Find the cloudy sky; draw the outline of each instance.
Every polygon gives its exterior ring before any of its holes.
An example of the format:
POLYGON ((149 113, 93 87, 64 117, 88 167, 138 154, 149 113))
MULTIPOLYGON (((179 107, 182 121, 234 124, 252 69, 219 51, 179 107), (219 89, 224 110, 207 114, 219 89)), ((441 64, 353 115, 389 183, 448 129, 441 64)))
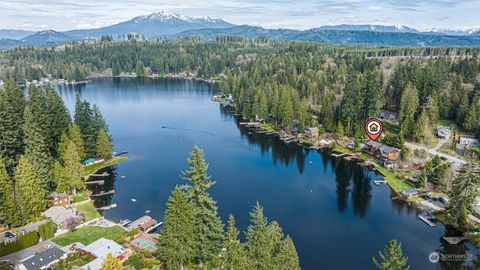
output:
POLYGON ((209 16, 213 18, 222 18, 232 23, 256 25, 268 28, 287 28, 304 29, 333 24, 361 24, 366 23, 392 25, 402 24, 422 30, 428 30, 434 27, 439 28, 450 28, 467 29, 480 27, 480 0, 298 0, 183 0, 179 1, 149 0, 129 0, 125 1, 115 0, 0 0, 0 28, 14 29, 41 30, 47 29, 64 30, 101 27, 124 21, 136 16, 164 10, 179 13, 190 16, 209 16))

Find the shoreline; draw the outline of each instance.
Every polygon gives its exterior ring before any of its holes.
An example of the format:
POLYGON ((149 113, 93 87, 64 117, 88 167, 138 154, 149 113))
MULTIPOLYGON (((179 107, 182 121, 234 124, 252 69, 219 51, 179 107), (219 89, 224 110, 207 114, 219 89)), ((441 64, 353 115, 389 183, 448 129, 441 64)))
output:
MULTIPOLYGON (((335 138, 332 143, 317 146, 309 140, 304 140, 297 137, 289 136, 282 138, 279 131, 275 130, 273 124, 253 122, 243 118, 241 114, 232 109, 231 113, 235 116, 239 116, 245 122, 239 122, 240 125, 244 126, 252 133, 260 134, 277 137, 278 139, 287 144, 293 143, 299 147, 321 151, 328 149, 331 151, 330 156, 337 158, 343 158, 348 161, 354 161, 358 166, 365 167, 381 175, 389 187, 396 195, 392 200, 396 199, 400 199, 418 212, 426 211, 425 206, 422 202, 430 203, 421 197, 422 192, 414 196, 403 198, 400 192, 415 187, 400 178, 398 173, 389 170, 378 164, 374 158, 364 153, 349 149, 338 144, 335 138)), ((462 235, 466 237, 471 244, 480 249, 480 233, 478 236, 464 231, 459 228, 446 216, 445 210, 437 210, 427 209, 428 212, 434 213, 436 220, 446 227, 449 226, 454 228, 462 235)), ((219 98, 215 96, 212 101, 219 103, 223 106, 229 106, 234 108, 234 105, 224 98, 219 98)))

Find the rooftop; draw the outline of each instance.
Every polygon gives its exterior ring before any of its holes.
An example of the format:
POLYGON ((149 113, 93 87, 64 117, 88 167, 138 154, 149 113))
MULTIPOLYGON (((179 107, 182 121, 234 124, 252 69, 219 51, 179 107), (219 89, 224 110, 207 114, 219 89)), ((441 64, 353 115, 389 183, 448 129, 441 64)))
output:
POLYGON ((34 255, 34 256, 22 262, 23 266, 28 270, 34 270, 39 269, 48 265, 61 257, 65 254, 65 252, 56 247, 52 247, 44 251, 34 255))
POLYGON ((79 218, 74 208, 68 208, 61 206, 53 206, 48 209, 44 212, 44 216, 50 218, 54 223, 58 225, 62 225, 68 218, 79 218))
POLYGON ((103 258, 104 256, 105 258, 108 253, 112 253, 113 256, 117 257, 122 255, 125 253, 125 249, 122 246, 111 240, 103 238, 100 238, 100 239, 94 242, 89 245, 82 248, 82 250, 91 254, 98 258, 103 258))

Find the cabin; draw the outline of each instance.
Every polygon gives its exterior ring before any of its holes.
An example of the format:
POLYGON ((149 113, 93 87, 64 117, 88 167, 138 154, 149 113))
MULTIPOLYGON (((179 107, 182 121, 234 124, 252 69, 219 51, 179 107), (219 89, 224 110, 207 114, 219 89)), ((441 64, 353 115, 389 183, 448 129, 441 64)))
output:
POLYGON ((312 128, 307 128, 305 131, 306 136, 310 138, 315 138, 319 136, 320 134, 319 129, 316 127, 310 127, 312 128))
POLYGON ((136 230, 134 229, 138 229, 143 232, 144 232, 150 229, 150 227, 155 226, 157 223, 157 221, 151 217, 149 216, 144 216, 140 218, 126 225, 125 224, 125 229, 129 231, 136 230))
POLYGON ((67 206, 71 204, 71 202, 70 197, 65 193, 61 193, 53 192, 49 195, 50 201, 52 206, 67 206))
POLYGON ((400 157, 400 149, 386 145, 382 145, 379 150, 380 150, 380 154, 383 159, 391 161, 395 161, 399 159, 400 157))
POLYGON ((471 137, 461 136, 459 139, 459 144, 462 145, 474 147, 479 147, 480 145, 480 141, 477 139, 471 137))
POLYGON ((366 143, 363 149, 364 152, 372 156, 386 160, 393 161, 397 161, 400 157, 400 149, 386 145, 377 142, 372 140, 370 140, 370 141, 366 143))
POLYGON ((437 126, 437 136, 442 139, 449 139, 451 135, 451 130, 449 126, 437 126))
POLYGON ((88 166, 99 163, 104 161, 103 159, 93 158, 89 158, 83 161, 82 162, 83 166, 88 166))
POLYGON ((100 270, 103 263, 109 253, 110 253, 115 257, 122 261, 127 258, 127 250, 123 247, 115 242, 111 240, 103 238, 96 241, 85 247, 81 248, 81 252, 89 255, 95 258, 94 260, 82 267, 82 269, 95 270, 100 270))

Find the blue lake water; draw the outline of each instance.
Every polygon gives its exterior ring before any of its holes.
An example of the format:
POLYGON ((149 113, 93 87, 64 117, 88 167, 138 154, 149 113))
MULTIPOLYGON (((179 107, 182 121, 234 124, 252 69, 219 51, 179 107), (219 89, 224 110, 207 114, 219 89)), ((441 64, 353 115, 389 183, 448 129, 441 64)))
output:
POLYGON ((172 189, 177 185, 186 183, 179 178, 179 173, 187 167, 186 159, 195 144, 204 150, 210 166, 209 172, 217 182, 210 193, 218 203, 221 216, 225 222, 229 213, 234 214, 240 231, 245 231, 249 223, 249 212, 257 200, 261 203, 269 220, 277 220, 285 231, 295 242, 303 269, 374 269, 372 258, 390 239, 401 240, 404 253, 408 258, 412 269, 460 269, 465 260, 449 260, 433 264, 428 259, 428 255, 434 251, 444 254, 459 254, 466 257, 466 264, 472 263, 470 256, 476 257, 478 250, 468 243, 456 246, 451 246, 442 241, 440 237, 456 233, 440 224, 431 228, 418 219, 415 209, 391 199, 392 195, 387 185, 375 186, 371 180, 379 177, 352 162, 331 157, 328 153, 308 150, 292 145, 287 145, 274 138, 258 134, 251 134, 238 124, 239 120, 230 110, 210 100, 218 90, 214 86, 201 82, 178 80, 100 79, 84 85, 56 87, 72 112, 76 93, 80 93, 82 98, 99 106, 109 125, 117 151, 128 150, 129 160, 113 168, 111 180, 98 190, 115 188, 116 194, 96 201, 99 206, 115 202, 119 207, 104 213, 107 218, 116 221, 127 218, 133 220, 143 215, 149 210, 152 217, 162 221, 166 202, 172 189))

